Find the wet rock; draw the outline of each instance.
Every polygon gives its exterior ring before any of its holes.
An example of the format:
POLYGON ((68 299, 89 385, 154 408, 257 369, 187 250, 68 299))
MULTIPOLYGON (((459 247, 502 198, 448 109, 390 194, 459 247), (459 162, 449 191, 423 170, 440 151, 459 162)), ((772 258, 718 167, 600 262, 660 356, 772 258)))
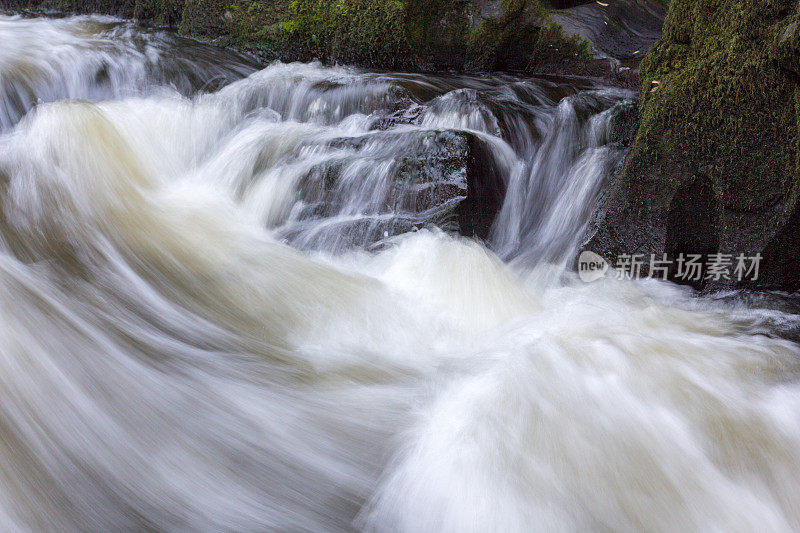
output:
POLYGON ((610 120, 609 129, 610 142, 623 147, 628 147, 633 143, 639 125, 637 103, 634 101, 627 101, 617 105, 615 111, 610 120))
POLYGON ((616 0, 603 3, 567 0, 552 0, 551 4, 562 11, 554 13, 552 17, 563 29, 567 35, 578 35, 588 40, 599 57, 606 57, 627 64, 637 64, 655 42, 660 38, 666 12, 665 4, 657 0, 616 0))
POLYGON ((313 0, 88 0, 8 0, 0 3, 6 9, 51 10, 75 13, 101 13, 136 19, 148 25, 177 27, 184 34, 232 45, 251 53, 265 63, 280 60, 286 62, 320 60, 326 63, 341 63, 371 68, 422 71, 441 70, 547 72, 610 77, 615 80, 618 72, 606 63, 593 61, 589 43, 602 52, 599 57, 619 57, 612 48, 623 41, 624 55, 644 50, 657 38, 661 23, 658 0, 619 0, 604 8, 598 4, 564 0, 351 0, 347 2, 321 2, 313 0))
MULTIPOLYGON (((314 167, 300 184, 301 196, 307 208, 300 218, 353 218, 343 222, 349 229, 344 231, 345 237, 354 239, 353 244, 368 244, 382 238, 430 225, 472 237, 486 238, 492 223, 501 206, 505 192, 505 184, 487 145, 474 134, 456 131, 416 131, 405 132, 380 132, 356 138, 335 139, 328 145, 341 151, 340 155, 314 167), (355 197, 372 199, 369 205, 362 204, 353 209, 348 204, 355 197)), ((343 232, 340 225, 336 231, 343 232)))
POLYGON ((376 118, 370 128, 376 130, 387 130, 402 125, 418 125, 425 108, 418 104, 411 103, 402 109, 399 109, 387 115, 376 118))
POLYGON ((795 15, 786 20, 776 33, 775 40, 771 51, 771 55, 780 67, 796 75, 800 75, 800 15, 795 15))
POLYGON ((36 12, 54 12, 79 13, 83 14, 94 13, 106 14, 126 18, 133 18, 136 7, 136 0, 7 0, 0 3, 0 9, 19 10, 30 10, 36 12))
POLYGON ((563 9, 575 7, 581 5, 590 3, 594 3, 594 0, 545 0, 544 3, 550 7, 557 9, 563 9))

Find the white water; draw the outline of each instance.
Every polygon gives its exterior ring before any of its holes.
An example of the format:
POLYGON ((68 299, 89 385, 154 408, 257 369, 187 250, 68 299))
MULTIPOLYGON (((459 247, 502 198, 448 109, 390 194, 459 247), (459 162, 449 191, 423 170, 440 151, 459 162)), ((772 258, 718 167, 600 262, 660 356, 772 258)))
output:
MULTIPOLYGON (((753 305, 751 294, 700 298, 670 283, 601 281, 587 286, 566 269, 607 171, 623 154, 606 142, 609 112, 630 95, 584 82, 377 75, 315 65, 274 65, 215 92, 196 94, 167 79, 156 64, 143 79, 113 78, 105 93, 93 92, 95 75, 51 68, 49 46, 82 65, 94 62, 102 40, 114 49, 110 63, 138 61, 119 35, 137 35, 132 28, 101 19, 27 20, 0 17, 0 59, 4 105, 9 105, 8 66, 23 59, 51 91, 19 121, 9 114, 0 147, 0 530, 154 530, 595 531, 790 531, 800 529, 800 389, 796 315, 753 305), (397 160, 418 154, 419 135, 450 128, 470 130, 487 145, 510 190, 486 246, 427 226, 428 214, 394 205, 397 160), (373 126, 393 113, 406 117, 384 131, 373 126), (316 180, 333 167, 339 176, 328 190, 316 180)), ((197 90, 215 71, 196 66, 197 90)), ((166 56, 174 42, 155 45, 166 56)))

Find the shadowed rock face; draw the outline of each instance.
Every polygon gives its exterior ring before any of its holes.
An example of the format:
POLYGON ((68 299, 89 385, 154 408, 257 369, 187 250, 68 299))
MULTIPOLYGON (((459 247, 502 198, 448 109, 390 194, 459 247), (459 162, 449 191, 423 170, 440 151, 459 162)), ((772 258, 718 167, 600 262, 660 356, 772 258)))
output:
MULTIPOLYGON (((669 276, 673 281, 682 282, 677 271, 676 259, 682 256, 699 255, 706 257, 719 251, 719 206, 711 180, 704 176, 698 175, 682 184, 676 192, 669 206, 666 231, 666 252, 669 258, 673 260, 672 269, 669 276)), ((705 276, 703 271, 702 279, 693 282, 697 288, 702 288, 705 276)))
POLYGON ((578 34, 591 42, 598 53, 602 56, 619 60, 625 63, 636 63, 660 37, 666 11, 662 4, 653 0, 609 0, 606 7, 596 2, 586 2, 566 0, 555 0, 550 3, 556 8, 565 10, 553 15, 553 19, 561 25, 567 34, 578 34))
POLYGON ((640 126, 627 161, 610 186, 596 214, 595 231, 587 247, 613 258, 621 254, 656 254, 680 252, 718 252, 726 254, 764 254, 760 282, 784 288, 800 288, 800 216, 797 212, 800 178, 800 155, 798 59, 798 2, 794 0, 759 1, 738 0, 721 3, 711 0, 672 0, 662 40, 655 45, 641 65, 640 126))
POLYGON ((579 5, 591 3, 593 0, 550 0, 545 2, 549 7, 557 9, 562 9, 571 8, 579 5))

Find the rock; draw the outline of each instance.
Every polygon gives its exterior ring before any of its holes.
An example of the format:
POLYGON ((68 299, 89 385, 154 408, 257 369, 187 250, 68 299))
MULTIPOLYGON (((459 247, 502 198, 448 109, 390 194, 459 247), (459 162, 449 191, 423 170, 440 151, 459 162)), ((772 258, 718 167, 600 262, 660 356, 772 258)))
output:
POLYGON ((626 161, 606 192, 595 215, 594 228, 587 247, 613 260, 620 254, 705 253, 748 254, 764 253, 761 280, 786 288, 798 287, 800 256, 796 243, 800 225, 796 207, 800 192, 798 110, 800 87, 790 59, 797 7, 795 0, 764 2, 753 0, 672 0, 662 40, 654 46, 641 65, 640 127, 626 161))
POLYGON ((7 0, 0 3, 1 8, 13 10, 53 11, 84 14, 93 13, 107 14, 123 18, 133 18, 136 6, 136 0, 7 0))
POLYGON ((472 28, 467 46, 465 69, 477 71, 490 71, 495 70, 529 72, 536 72, 544 70, 563 71, 582 71, 591 58, 589 43, 577 35, 565 36, 560 26, 554 22, 546 8, 537 0, 503 0, 499 2, 474 2, 472 28))
POLYGON ((773 43, 772 56, 782 68, 797 75, 800 75, 800 15, 796 14, 788 19, 780 28, 776 33, 776 37, 773 43))
POLYGON ((231 30, 232 17, 230 2, 219 0, 186 0, 180 21, 180 33, 210 39, 228 36, 231 30))
POLYGON ((156 26, 161 26, 176 27, 180 22, 182 18, 184 7, 184 0, 136 0, 134 12, 134 18, 144 21, 156 26))
POLYGON ((354 228, 349 233, 364 244, 384 237, 409 231, 413 226, 422 227, 429 223, 467 236, 488 237, 490 227, 501 207, 505 191, 505 184, 486 144, 473 134, 457 131, 416 131, 406 132, 380 131, 362 137, 339 139, 330 142, 329 146, 339 149, 347 155, 316 166, 300 183, 301 196, 307 207, 301 218, 333 217, 347 209, 353 195, 352 187, 369 188, 372 199, 369 206, 360 206, 361 219, 353 223, 354 228), (365 220, 381 221, 371 226, 365 220))
POLYGON ((552 17, 563 29, 567 36, 577 35, 589 41, 598 57, 612 59, 628 65, 636 65, 656 41, 660 38, 666 12, 664 5, 659 0, 616 0, 602 3, 609 5, 602 5, 596 2, 556 0, 551 2, 553 6, 564 11, 554 13, 552 17))
POLYGON ((615 106, 615 111, 610 120, 609 127, 610 142, 622 147, 629 147, 634 141, 639 124, 638 121, 638 111, 635 101, 626 101, 615 106))
MULTIPOLYGON (((326 63, 338 63, 371 68, 427 72, 444 70, 544 72, 616 78, 618 73, 607 64, 593 63, 589 43, 582 35, 595 35, 580 29, 599 25, 595 11, 551 14, 546 7, 575 6, 581 2, 526 0, 349 0, 345 2, 323 2, 316 0, 118 0, 7 0, 3 5, 9 9, 53 10, 76 13, 99 13, 137 19, 145 24, 178 28, 184 34, 235 46, 251 53, 267 64, 277 59, 286 62, 320 60, 326 63)), ((624 20, 638 21, 638 2, 649 4, 652 0, 623 0, 633 11, 624 20)))

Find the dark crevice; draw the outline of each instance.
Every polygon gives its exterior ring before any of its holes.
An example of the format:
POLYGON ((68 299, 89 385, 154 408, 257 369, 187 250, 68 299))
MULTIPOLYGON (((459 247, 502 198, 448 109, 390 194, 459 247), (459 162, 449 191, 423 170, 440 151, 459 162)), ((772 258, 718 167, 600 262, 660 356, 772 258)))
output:
POLYGON ((677 283, 690 285, 701 289, 705 284, 705 267, 701 267, 699 276, 689 276, 693 279, 686 279, 686 269, 679 271, 679 259, 699 255, 703 258, 699 261, 704 265, 710 255, 718 252, 720 247, 720 204, 712 182, 708 177, 698 175, 684 182, 675 193, 669 208, 666 238, 666 251, 672 262, 669 274, 670 279, 677 283))

